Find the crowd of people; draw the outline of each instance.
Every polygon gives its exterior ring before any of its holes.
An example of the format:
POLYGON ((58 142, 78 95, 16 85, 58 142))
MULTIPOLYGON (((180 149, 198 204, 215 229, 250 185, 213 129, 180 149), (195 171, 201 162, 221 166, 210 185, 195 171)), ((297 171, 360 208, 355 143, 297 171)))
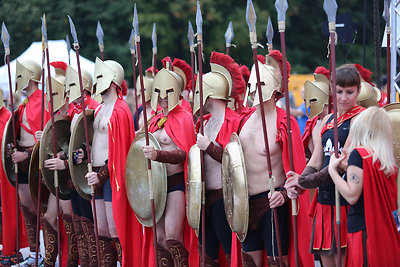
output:
MULTIPOLYGON (((304 86, 305 111, 308 117, 303 136, 295 118, 276 104, 285 94, 283 77, 290 77, 290 63, 283 68, 282 53, 272 49, 266 56, 259 56, 257 61, 259 72, 237 64, 229 55, 213 52, 210 58, 210 72, 193 79, 191 67, 184 60, 164 58, 161 69, 149 68, 135 86, 137 93, 128 99, 123 67, 117 61, 96 59, 94 75, 82 71, 81 78, 76 69, 63 62, 52 62, 56 75, 48 78, 46 85, 52 84, 53 97, 62 96, 47 110, 41 110, 43 91, 39 88, 42 72, 40 65, 32 60, 17 62, 15 95, 26 94, 26 100, 15 107, 17 146, 5 142, 0 153, 18 166, 19 198, 23 221, 16 225, 15 188, 9 184, 10 177, 6 165, 0 170, 3 214, 3 250, 0 256, 2 266, 12 265, 20 255, 16 248, 16 232, 19 227, 19 246, 29 246, 30 254, 19 266, 34 266, 37 257, 39 265, 54 266, 62 261, 62 266, 116 266, 118 261, 123 266, 157 266, 200 266, 204 257, 206 266, 296 266, 314 266, 315 259, 321 259, 323 266, 372 266, 400 266, 400 239, 397 208, 397 169, 392 134, 392 122, 384 108, 386 98, 371 82, 371 72, 357 64, 347 64, 330 71, 322 67, 315 68, 315 81, 307 81, 304 86), (129 202, 127 160, 131 145, 140 132, 149 132, 161 146, 144 145, 141 152, 146 159, 165 164, 167 188, 163 213, 156 223, 157 240, 153 240, 153 229, 141 224, 129 202), (90 144, 82 143, 72 154, 60 147, 55 155, 49 155, 41 168, 55 173, 70 192, 58 205, 54 193, 42 200, 46 208, 39 213, 30 188, 33 154, 37 147, 46 145, 46 129, 51 129, 53 117, 68 122, 70 132, 64 134, 73 137, 84 113, 88 114, 88 126, 93 133, 90 144), (247 232, 239 240, 231 225, 224 201, 225 191, 221 169, 225 167, 225 150, 235 133, 241 145, 248 206, 247 232), (202 171, 204 177, 205 217, 197 229, 190 229, 186 217, 190 212, 186 203, 189 182, 188 165, 192 164, 189 152, 194 145, 205 155, 202 171), (81 178, 94 189, 95 201, 86 199, 72 177, 77 166, 86 166, 89 157, 92 163, 81 178), (336 226, 335 187, 340 194, 341 231, 336 226), (37 221, 43 230, 45 252, 37 248, 37 221), (336 102, 330 102, 332 89, 330 74, 336 72, 336 102), (142 94, 145 101, 136 112, 127 105, 135 96, 141 104, 142 94), (292 218, 292 203, 297 203, 298 215, 292 218), (56 222, 60 211, 62 220, 60 227, 56 222), (338 239, 342 258, 338 258, 338 239), (332 113, 332 106, 337 107, 337 114, 332 113), (200 108, 205 114, 199 119, 200 108), (79 88, 82 79, 83 96, 79 88), (157 254, 152 244, 157 242, 157 254), (59 252, 58 241, 62 244, 59 252)), ((5 133, 11 129, 11 112, 4 106, 0 108, 0 131, 5 133)))

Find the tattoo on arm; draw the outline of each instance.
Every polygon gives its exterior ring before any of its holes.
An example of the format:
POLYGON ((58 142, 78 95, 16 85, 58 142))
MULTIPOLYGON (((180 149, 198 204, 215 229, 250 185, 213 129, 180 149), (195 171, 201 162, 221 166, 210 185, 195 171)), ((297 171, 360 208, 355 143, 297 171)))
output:
POLYGON ((355 184, 359 184, 360 180, 360 179, 356 174, 352 173, 351 172, 350 177, 349 181, 350 181, 355 184))

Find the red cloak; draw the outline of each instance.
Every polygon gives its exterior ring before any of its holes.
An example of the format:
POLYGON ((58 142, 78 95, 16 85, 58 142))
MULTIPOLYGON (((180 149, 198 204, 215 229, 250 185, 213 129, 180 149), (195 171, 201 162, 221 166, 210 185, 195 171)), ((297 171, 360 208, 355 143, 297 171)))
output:
MULTIPOLYGON (((309 194, 308 191, 299 196, 298 201, 297 227, 299 256, 299 266, 314 266, 314 262, 313 255, 308 250, 310 242, 311 230, 311 224, 312 222, 308 214, 310 203, 309 194)), ((290 170, 289 153, 290 153, 288 143, 286 111, 276 106, 277 116, 277 131, 276 142, 279 143, 282 149, 282 156, 283 166, 285 173, 290 170)), ((297 122, 292 115, 291 117, 292 139, 293 147, 294 171, 297 173, 301 173, 306 165, 304 149, 301 140, 301 133, 297 122)), ((293 231, 293 227, 292 216, 290 216, 289 243, 289 262, 290 266, 295 266, 293 231)), ((241 128, 256 110, 256 108, 252 108, 242 112, 240 126, 241 128)), ((234 253, 235 252, 239 253, 240 243, 235 237, 235 249, 232 249, 232 266, 241 266, 240 262, 237 262, 239 258, 238 255, 235 255, 235 265, 233 265, 234 253)))
POLYGON ((181 103, 181 107, 182 107, 190 113, 192 113, 192 109, 190 103, 184 99, 182 99, 181 103))
MULTIPOLYGON (((81 103, 76 103, 72 102, 74 103, 70 103, 68 113, 71 121, 75 114, 77 114, 82 113, 83 107, 81 103)), ((90 95, 86 95, 84 99, 85 107, 87 109, 95 110, 99 105, 99 103, 93 99, 92 99, 90 95)))
MULTIPOLYGON (((2 215, 2 245, 3 243, 2 251, 2 255, 9 256, 15 253, 16 245, 16 233, 17 229, 16 216, 16 189, 8 181, 5 173, 3 167, 2 162, 0 162, 0 172, 2 215)), ((20 247, 22 248, 28 246, 28 242, 24 223, 21 211, 19 211, 19 219, 20 217, 19 230, 20 235, 19 237, 20 247)), ((0 132, 3 133, 6 124, 11 116, 11 112, 5 107, 0 108, 0 132)), ((1 142, 3 135, 0 135, 0 142, 1 142)))
POLYGON ((141 248, 143 233, 142 225, 138 221, 131 208, 127 198, 125 186, 125 164, 127 155, 131 144, 135 136, 135 133, 132 116, 128 105, 122 99, 118 98, 115 103, 111 117, 108 123, 108 132, 109 152, 108 163, 110 180, 112 191, 112 203, 114 220, 122 248, 122 266, 141 266, 141 248))
MULTIPOLYGON (((41 130, 41 109, 37 107, 41 107, 42 95, 42 90, 37 89, 33 94, 25 99, 24 103, 20 105, 18 109, 19 111, 17 132, 19 132, 20 127, 24 128, 24 130, 30 134, 35 138, 35 142, 37 142, 35 135, 35 132, 41 130), (26 117, 29 125, 24 125, 22 122, 23 117, 23 113, 26 108, 26 117)), ((44 109, 44 126, 50 118, 50 113, 44 109)), ((43 98, 46 99, 46 96, 43 98)))
POLYGON ((307 120, 302 138, 302 139, 304 150, 306 150, 308 146, 310 138, 312 138, 312 132, 318 120, 318 116, 316 116, 312 119, 307 120))
POLYGON ((363 183, 364 205, 365 217, 367 236, 367 252, 368 266, 400 266, 400 235, 397 229, 392 212, 397 210, 397 187, 396 182, 397 172, 388 177, 380 170, 380 163, 377 161, 373 164, 371 153, 364 148, 356 148, 363 160, 363 183))
MULTIPOLYGON (((179 105, 177 105, 174 109, 169 112, 166 117, 167 119, 163 125, 166 133, 179 148, 187 153, 187 156, 191 147, 196 143, 196 139, 192 114, 179 105)), ((186 221, 185 228, 184 241, 186 249, 189 251, 189 266, 194 267, 199 266, 199 257, 197 247, 197 238, 194 231, 189 226, 186 221)), ((143 257, 149 259, 149 266, 154 266, 154 251, 152 247, 153 242, 152 229, 147 227, 145 229, 145 245, 143 253, 143 257)), ((160 113, 153 117, 149 125, 149 132, 153 133, 159 129, 158 124, 159 120, 165 117, 162 111, 160 113)), ((188 158, 186 157, 184 166, 185 178, 185 184, 187 180, 187 162, 188 158)))

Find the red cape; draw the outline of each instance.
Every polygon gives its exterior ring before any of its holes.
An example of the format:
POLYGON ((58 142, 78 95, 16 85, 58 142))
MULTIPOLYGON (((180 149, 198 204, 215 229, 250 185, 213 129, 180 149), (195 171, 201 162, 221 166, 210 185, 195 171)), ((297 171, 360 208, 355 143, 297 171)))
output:
MULTIPOLYGON (((314 266, 314 262, 313 255, 309 253, 308 248, 309 248, 312 222, 309 216, 307 216, 310 204, 310 199, 308 191, 299 196, 298 203, 297 227, 299 255, 299 266, 314 266)), ((285 173, 290 170, 289 157, 290 150, 289 152, 287 129, 286 111, 276 106, 277 116, 277 132, 276 142, 279 143, 282 149, 282 160, 285 173)), ((294 171, 297 173, 301 173, 306 165, 304 149, 301 140, 301 133, 297 122, 292 115, 290 118, 291 121, 294 165, 294 171)), ((295 265, 293 232, 293 228, 292 216, 290 216, 289 255, 289 263, 291 267, 295 265)), ((241 119, 240 128, 244 125, 250 116, 255 112, 256 108, 250 108, 241 113, 241 119)), ((232 265, 230 266, 241 266, 240 261, 238 264, 239 257, 235 254, 235 265, 233 265, 234 252, 239 252, 240 245, 239 241, 235 238, 235 249, 232 249, 232 265)))
MULTIPOLYGON (((163 126, 167 134, 177 146, 188 154, 191 147, 196 143, 196 139, 192 114, 179 105, 178 105, 168 113, 166 121, 163 126)), ((197 247, 197 239, 194 232, 186 222, 185 228, 184 241, 186 249, 189 251, 189 266, 194 267, 199 266, 199 257, 197 247)), ((149 259, 149 266, 154 266, 154 251, 152 247, 153 241, 151 228, 146 227, 145 230, 146 231, 145 236, 146 238, 144 246, 143 257, 149 259)), ((149 132, 153 133, 159 129, 157 123, 161 118, 165 117, 162 111, 160 113, 153 117, 149 125, 149 132)), ((184 164, 185 178, 185 184, 187 177, 187 157, 184 164)))
MULTIPOLYGON (((20 129, 19 127, 23 127, 28 133, 32 134, 35 139, 35 143, 37 141, 35 137, 35 132, 41 130, 41 109, 38 107, 41 107, 42 94, 41 90, 37 89, 34 93, 25 100, 27 104, 21 104, 18 109, 19 111, 18 122, 19 120, 17 131, 18 133, 20 129), (23 113, 26 108, 26 117, 29 125, 23 125, 22 123, 23 113), (29 128, 26 127, 29 126, 29 128)), ((44 126, 50 118, 49 112, 45 110, 44 113, 44 126)), ((46 96, 43 97, 46 99, 46 96)))
MULTIPOLYGON (((17 229, 16 216, 16 192, 15 187, 11 186, 6 177, 1 160, 0 163, 0 172, 2 217, 2 255, 9 256, 15 253, 16 245, 16 233, 17 229)), ((20 232, 19 240, 21 248, 28 246, 28 242, 24 223, 21 211, 19 211, 19 234, 20 232)), ((3 107, 0 110, 0 132, 3 133, 6 124, 11 116, 11 112, 7 108, 3 107)), ((3 136, 1 133, 0 138, 0 143, 3 136)))
MULTIPOLYGON (((71 120, 74 116, 74 114, 82 112, 83 107, 79 103, 75 104, 74 102, 72 103, 70 103, 68 113, 71 120)), ((95 110, 99 105, 99 103, 93 99, 92 99, 90 95, 86 95, 85 99, 84 97, 85 107, 86 109, 90 109, 95 110)))
POLYGON ((378 161, 373 163, 371 154, 365 148, 356 148, 363 160, 363 183, 364 205, 367 237, 367 257, 369 266, 400 266, 400 235, 397 229, 392 212, 397 210, 397 187, 396 182, 397 172, 389 177, 379 170, 381 166, 378 161))
POLYGON ((110 180, 112 191, 112 203, 114 220, 122 248, 123 253, 122 260, 122 266, 141 266, 141 248, 143 233, 142 225, 138 221, 131 208, 127 198, 125 186, 125 164, 127 155, 131 144, 135 136, 133 121, 129 107, 123 100, 118 98, 115 103, 112 115, 108 123, 108 129, 109 135, 108 139, 109 145, 109 152, 108 163, 110 180))
POLYGON ((316 116, 312 119, 307 120, 302 138, 303 146, 304 150, 306 150, 308 146, 310 138, 312 138, 312 132, 318 120, 318 116, 316 116))
POLYGON ((192 114, 192 109, 190 103, 184 99, 182 99, 181 103, 181 107, 183 108, 191 114, 192 114))

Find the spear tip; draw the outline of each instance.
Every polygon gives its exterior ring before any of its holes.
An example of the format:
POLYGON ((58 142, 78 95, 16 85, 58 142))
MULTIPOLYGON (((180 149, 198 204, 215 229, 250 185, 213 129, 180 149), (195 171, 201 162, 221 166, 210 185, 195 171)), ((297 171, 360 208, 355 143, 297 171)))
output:
POLYGON ((250 32, 256 32, 256 19, 257 19, 255 11, 252 0, 247 0, 246 15, 246 19, 249 29, 250 32))
POLYGON ((135 32, 133 28, 131 31, 130 37, 128 42, 130 47, 130 50, 133 51, 135 50, 135 32))
POLYGON ((233 37, 234 39, 234 34, 232 21, 230 21, 230 22, 224 36, 225 36, 225 39, 227 44, 231 44, 233 37))
POLYGON ((139 36, 139 25, 137 12, 136 3, 134 5, 134 15, 133 22, 132 24, 135 31, 135 35, 139 36))
POLYGON ((71 34, 73 38, 73 41, 74 45, 78 45, 79 44, 76 31, 74 24, 70 16, 68 14, 67 16, 69 20, 71 33, 71 34))
POLYGON ((187 35, 189 42, 189 46, 193 46, 194 44, 194 31, 191 23, 189 19, 188 26, 188 35, 187 35))
POLYGON ((99 45, 103 45, 104 44, 103 41, 104 33, 101 25, 99 19, 97 22, 96 36, 98 40, 99 44, 99 45))
POLYGON ((157 48, 157 39, 156 28, 156 24, 154 21, 153 25, 152 38, 152 40, 153 48, 157 48))
POLYGON ((4 21, 3 20, 2 25, 1 39, 3 43, 5 49, 8 49, 9 48, 9 44, 10 36, 7 29, 4 21))
POLYGON ((285 21, 285 15, 288 8, 288 5, 287 0, 276 0, 275 5, 276 10, 278 15, 278 21, 285 21))
POLYGON ((338 6, 336 0, 324 0, 323 7, 324 10, 327 15, 329 23, 330 22, 335 22, 336 20, 336 15, 338 6))
POLYGON ((273 36, 274 36, 274 32, 272 24, 271 19, 272 18, 268 17, 268 23, 267 28, 266 35, 268 42, 268 44, 272 44, 273 36))
POLYGON ((202 34, 202 21, 203 23, 202 17, 200 3, 201 2, 197 1, 197 5, 196 18, 197 34, 202 34))
POLYGON ((42 32, 42 37, 44 42, 47 43, 48 39, 47 38, 47 33, 46 28, 45 17, 43 17, 41 18, 42 24, 41 30, 42 32))

